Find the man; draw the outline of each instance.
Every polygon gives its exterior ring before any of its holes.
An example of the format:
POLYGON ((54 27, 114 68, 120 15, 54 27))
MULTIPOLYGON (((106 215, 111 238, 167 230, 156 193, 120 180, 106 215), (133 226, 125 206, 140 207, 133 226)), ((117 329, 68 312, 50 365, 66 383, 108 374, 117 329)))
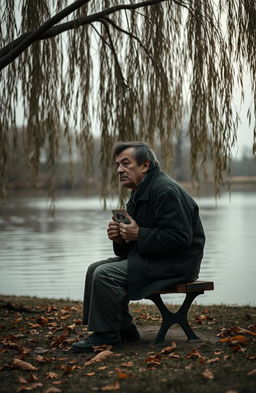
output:
POLYGON ((109 239, 113 241, 113 246, 116 257, 91 264, 86 273, 83 323, 88 324, 88 330, 94 332, 84 341, 74 343, 71 348, 77 352, 86 352, 92 350, 93 346, 105 344, 117 345, 122 341, 136 341, 141 338, 136 326, 132 322, 132 317, 129 312, 128 304, 130 300, 142 299, 154 292, 171 286, 177 283, 193 281, 197 279, 203 254, 205 239, 197 205, 190 195, 176 182, 160 170, 158 162, 153 151, 144 142, 120 142, 114 145, 113 154, 119 180, 123 186, 132 190, 130 199, 127 205, 127 216, 129 224, 110 222, 107 229, 109 239))

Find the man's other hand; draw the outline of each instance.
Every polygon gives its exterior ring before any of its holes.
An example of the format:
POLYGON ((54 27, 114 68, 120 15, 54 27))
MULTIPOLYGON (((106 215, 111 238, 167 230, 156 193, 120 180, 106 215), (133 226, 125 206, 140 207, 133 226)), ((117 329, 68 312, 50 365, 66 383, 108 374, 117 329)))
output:
POLYGON ((120 234, 121 238, 127 241, 135 241, 138 239, 138 235, 139 227, 137 223, 126 213, 125 216, 129 219, 130 223, 131 224, 127 224, 121 223, 119 225, 120 234))
POLYGON ((109 239, 118 243, 122 243, 124 240, 121 236, 120 234, 119 223, 118 223, 114 221, 110 221, 108 225, 107 230, 108 237, 109 239))

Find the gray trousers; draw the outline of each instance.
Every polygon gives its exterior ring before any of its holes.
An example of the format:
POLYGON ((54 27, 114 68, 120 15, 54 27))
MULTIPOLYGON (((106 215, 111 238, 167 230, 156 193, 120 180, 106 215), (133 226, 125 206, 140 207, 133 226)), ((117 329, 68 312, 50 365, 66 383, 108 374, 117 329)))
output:
POLYGON ((129 312, 128 303, 129 303, 128 292, 128 260, 126 259, 120 261, 116 261, 114 257, 91 264, 86 273, 84 297, 83 323, 88 325, 88 330, 96 332, 117 332, 128 327, 132 322, 132 317, 129 312))

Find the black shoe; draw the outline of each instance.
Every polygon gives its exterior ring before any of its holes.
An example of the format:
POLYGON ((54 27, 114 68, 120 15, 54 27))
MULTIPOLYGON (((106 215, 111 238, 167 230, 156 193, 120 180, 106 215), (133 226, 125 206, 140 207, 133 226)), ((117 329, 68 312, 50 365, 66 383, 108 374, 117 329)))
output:
POLYGON ((120 333, 121 341, 124 342, 137 342, 141 340, 141 336, 135 324, 131 324, 128 328, 124 329, 120 329, 120 333))
POLYGON ((95 332, 83 341, 73 343, 71 347, 74 352, 88 352, 93 351, 93 347, 96 346, 105 345, 103 344, 110 345, 117 345, 121 343, 120 337, 119 333, 113 332, 106 332, 98 333, 100 332, 95 332))

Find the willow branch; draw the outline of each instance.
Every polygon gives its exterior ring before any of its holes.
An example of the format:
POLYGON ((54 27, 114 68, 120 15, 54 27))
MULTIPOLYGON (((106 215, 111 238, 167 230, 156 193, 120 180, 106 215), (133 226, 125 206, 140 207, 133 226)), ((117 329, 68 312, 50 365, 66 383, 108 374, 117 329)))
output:
POLYGON ((98 21, 106 16, 122 10, 133 10, 139 8, 145 7, 171 0, 149 0, 134 4, 127 4, 114 6, 88 16, 82 17, 69 22, 63 23, 57 26, 53 26, 69 14, 89 1, 90 0, 79 0, 69 6, 42 25, 36 30, 32 32, 27 32, 0 50, 0 71, 9 64, 23 52, 28 47, 34 42, 39 40, 51 38, 69 30, 98 21), (74 8, 70 10, 72 6, 74 8), (7 51, 9 53, 5 55, 7 51))
MULTIPOLYGON (((59 12, 47 21, 41 25, 38 29, 30 33, 25 33, 25 37, 21 40, 19 40, 14 49, 9 51, 9 53, 4 56, 0 59, 0 70, 1 70, 16 59, 18 56, 34 42, 40 39, 42 35, 56 24, 60 22, 64 18, 77 9, 89 2, 91 0, 77 0, 63 10, 59 12)), ((11 48, 13 44, 9 44, 8 47, 11 48)))
POLYGON ((122 82, 123 86, 127 88, 128 86, 122 73, 122 70, 120 65, 119 62, 115 49, 112 39, 109 29, 109 28, 105 20, 103 19, 100 20, 104 26, 106 30, 108 37, 111 50, 112 51, 115 62, 119 77, 122 82))

